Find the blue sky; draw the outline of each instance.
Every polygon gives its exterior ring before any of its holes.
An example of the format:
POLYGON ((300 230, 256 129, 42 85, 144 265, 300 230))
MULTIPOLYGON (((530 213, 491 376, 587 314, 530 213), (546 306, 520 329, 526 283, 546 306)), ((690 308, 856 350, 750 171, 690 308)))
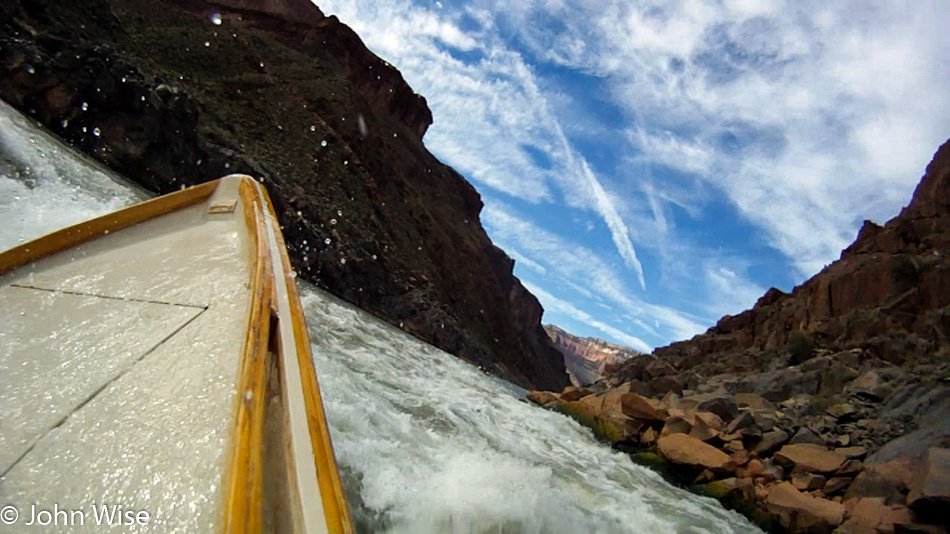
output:
POLYGON ((747 0, 660 2, 596 1, 376 1, 330 0, 315 3, 353 28, 373 51, 398 68, 415 91, 426 97, 435 119, 424 139, 427 148, 474 184, 486 202, 481 218, 492 239, 516 260, 515 273, 545 306, 544 319, 579 334, 599 337, 645 350, 700 333, 723 316, 747 309, 771 285, 787 291, 833 261, 854 238, 864 218, 884 222, 906 205, 933 152, 950 134, 950 10, 944 0, 904 2, 830 2, 747 0))

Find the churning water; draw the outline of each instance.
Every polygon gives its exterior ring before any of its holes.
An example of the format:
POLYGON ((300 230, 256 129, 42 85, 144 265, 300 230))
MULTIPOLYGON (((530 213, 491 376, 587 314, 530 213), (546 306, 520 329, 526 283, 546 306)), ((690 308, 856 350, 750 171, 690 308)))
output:
MULTIPOLYGON (((748 521, 712 500, 698 497, 665 483, 657 474, 632 463, 628 457, 596 442, 588 431, 566 417, 520 401, 522 390, 430 346, 302 281, 301 293, 331 433, 355 523, 360 532, 441 533, 745 532, 756 530, 748 521)), ((58 228, 137 202, 143 196, 137 189, 117 182, 101 167, 76 158, 74 154, 0 102, 0 251, 58 228)))

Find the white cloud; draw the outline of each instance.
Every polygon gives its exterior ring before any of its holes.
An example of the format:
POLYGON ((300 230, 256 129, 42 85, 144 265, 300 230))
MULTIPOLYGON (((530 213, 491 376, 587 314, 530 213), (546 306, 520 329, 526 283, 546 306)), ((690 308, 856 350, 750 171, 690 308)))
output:
POLYGON ((950 134, 950 31, 950 13, 943 0, 908 2, 733 0, 711 3, 699 0, 627 2, 621 0, 500 2, 477 0, 467 7, 431 10, 403 1, 328 0, 319 6, 353 27, 373 50, 398 67, 413 88, 427 97, 435 117, 425 145, 479 186, 536 206, 555 206, 564 211, 583 210, 605 222, 589 233, 598 237, 606 226, 614 251, 581 246, 490 202, 484 217, 493 238, 521 264, 544 277, 544 289, 566 304, 565 294, 581 282, 590 296, 610 304, 645 336, 683 338, 698 332, 711 315, 751 303, 761 287, 748 279, 749 251, 719 249, 719 243, 698 240, 676 224, 685 217, 701 218, 712 199, 725 200, 760 239, 789 258, 799 281, 833 260, 854 237, 862 219, 887 220, 905 204, 933 151, 950 134), (622 116, 621 127, 607 126, 588 109, 587 95, 562 90, 549 68, 597 77, 605 90, 588 98, 605 101, 622 116), (578 141, 609 146, 623 164, 613 170, 577 149, 578 141), (625 283, 633 276, 641 291, 631 292, 625 283))
POLYGON ((488 200, 482 214, 482 221, 498 245, 507 250, 518 250, 521 257, 530 257, 532 261, 543 266, 547 272, 546 281, 571 287, 578 282, 584 283, 591 296, 584 295, 587 299, 598 298, 616 305, 632 318, 644 321, 656 321, 663 325, 664 339, 671 335, 678 339, 690 337, 706 329, 692 316, 669 307, 647 302, 635 296, 615 269, 600 256, 588 248, 552 233, 512 213, 510 209, 488 200))
MULTIPOLYGON (((321 2, 321 7, 353 25, 367 43, 400 69, 413 88, 426 96, 437 118, 426 136, 426 144, 436 155, 450 163, 467 177, 503 193, 534 203, 554 201, 552 185, 560 191, 564 203, 597 213, 605 222, 617 249, 627 266, 634 270, 642 288, 646 288, 643 270, 627 227, 615 205, 616 201, 585 159, 571 144, 538 83, 538 79, 521 55, 488 37, 480 44, 464 35, 456 25, 443 20, 436 21, 429 10, 395 3, 376 5, 368 11, 359 2, 321 2), (479 59, 466 63, 452 57, 435 42, 440 41, 468 51, 478 50, 479 59), (540 165, 524 147, 533 147, 548 160, 540 165)), ((475 12, 482 24, 490 26, 492 19, 483 12, 475 12)))

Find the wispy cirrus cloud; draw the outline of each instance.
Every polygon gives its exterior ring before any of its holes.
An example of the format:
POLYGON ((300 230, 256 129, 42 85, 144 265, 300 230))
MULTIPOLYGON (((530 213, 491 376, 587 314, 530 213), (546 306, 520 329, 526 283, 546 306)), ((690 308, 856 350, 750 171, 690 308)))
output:
POLYGON ((941 0, 911 2, 797 2, 773 0, 587 1, 534 0, 508 3, 478 0, 461 7, 432 2, 329 0, 318 5, 353 27, 373 50, 399 68, 414 89, 425 95, 436 117, 425 145, 491 196, 484 218, 491 234, 518 262, 520 272, 560 310, 577 309, 568 315, 611 338, 619 333, 658 345, 692 334, 724 313, 734 313, 753 304, 761 289, 774 285, 788 288, 831 262, 854 237, 862 219, 887 219, 904 205, 933 150, 950 134, 950 32, 950 15, 941 0), (570 260, 569 251, 584 255, 584 262, 570 260))

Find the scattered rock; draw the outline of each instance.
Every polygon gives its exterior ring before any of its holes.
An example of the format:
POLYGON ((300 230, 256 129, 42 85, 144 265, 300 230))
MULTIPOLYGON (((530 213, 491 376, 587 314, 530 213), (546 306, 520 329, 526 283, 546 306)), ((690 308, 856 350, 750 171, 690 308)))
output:
POLYGON ((835 472, 835 476, 842 477, 854 477, 858 475, 863 468, 863 464, 860 460, 854 459, 849 459, 835 472))
POLYGON ((558 397, 553 393, 545 391, 529 391, 526 398, 531 402, 546 407, 551 406, 555 404, 559 401, 558 397))
POLYGON ((649 395, 655 397, 659 397, 668 393, 673 393, 680 395, 684 392, 681 384, 676 379, 671 376, 659 376, 648 381, 647 384, 649 395))
POLYGON ((852 420, 857 412, 851 404, 845 403, 834 405, 825 410, 827 413, 839 421, 847 421, 852 420))
POLYGON ((701 421, 710 428, 716 430, 722 430, 724 425, 723 421, 716 413, 699 411, 695 413, 695 418, 701 421))
POLYGON ((694 414, 692 429, 688 434, 692 437, 704 441, 709 441, 716 438, 720 435, 719 431, 711 427, 706 423, 706 419, 699 417, 699 414, 694 414))
POLYGON ((805 531, 811 529, 830 529, 839 525, 844 521, 845 507, 841 504, 802 493, 789 482, 781 482, 770 489, 766 502, 767 510, 779 516, 781 525, 788 530, 793 527, 798 531, 805 531))
POLYGON ((756 411, 763 410, 775 411, 775 405, 770 402, 759 395, 754 393, 736 393, 735 397, 736 403, 739 408, 749 408, 756 411))
POLYGON ((824 446, 825 442, 809 429, 803 426, 791 439, 789 443, 793 445, 802 444, 810 444, 824 446))
POLYGON ((683 434, 672 434, 661 438, 657 442, 659 453, 673 463, 701 468, 710 469, 718 473, 724 473, 733 472, 736 467, 735 462, 726 454, 718 449, 699 440, 683 434))
POLYGON ((623 395, 621 400, 622 410, 625 415, 640 420, 652 422, 664 422, 669 416, 668 411, 658 401, 636 394, 630 393, 623 395))
POLYGON ((733 419, 727 427, 726 432, 728 434, 732 434, 742 429, 748 428, 755 424, 755 419, 753 415, 750 411, 743 411, 738 416, 733 419))
POLYGON ((583 388, 579 388, 574 386, 567 386, 560 395, 560 399, 566 402, 577 401, 591 394, 591 392, 583 388))
POLYGON ((774 456, 775 461, 784 467, 793 468, 798 471, 805 471, 811 473, 834 473, 847 459, 842 455, 817 445, 807 444, 790 444, 784 446, 774 456))
POLYGON ((866 497, 873 498, 889 498, 895 495, 899 495, 906 491, 910 480, 911 468, 908 462, 902 461, 881 463, 865 463, 864 468, 849 487, 845 495, 845 499, 866 497))
POLYGON ((791 482, 799 491, 808 491, 817 490, 823 488, 827 480, 824 476, 805 472, 793 472, 791 478, 791 482))
POLYGON ((640 441, 645 445, 650 445, 657 441, 658 438, 657 433, 652 427, 648 427, 640 434, 640 441))
POLYGON ((850 384, 849 388, 854 396, 862 400, 870 402, 882 402, 893 390, 885 384, 876 370, 869 370, 861 375, 850 384))
POLYGON ((696 411, 704 411, 713 413, 720 417, 723 421, 731 421, 738 413, 738 408, 734 400, 729 396, 725 394, 709 394, 696 397, 703 397, 698 403, 696 407, 696 411))
POLYGON ((660 377, 674 375, 677 373, 676 369, 664 361, 659 359, 654 359, 646 368, 643 372, 643 380, 648 381, 660 377))
POLYGON ((677 433, 686 434, 690 434, 693 426, 692 423, 685 418, 676 416, 678 417, 670 417, 664 425, 660 435, 661 437, 677 433))
POLYGON ((754 502, 756 495, 754 482, 747 478, 741 478, 731 477, 725 479, 711 482, 704 485, 700 488, 699 492, 704 495, 715 498, 719 500, 735 499, 741 502, 754 502))
POLYGON ((768 456, 788 441, 789 439, 788 433, 783 430, 774 430, 763 433, 761 441, 752 449, 761 457, 768 456))
POLYGON ((839 476, 835 476, 827 481, 822 489, 823 493, 828 496, 837 495, 843 493, 852 482, 851 478, 839 476))

